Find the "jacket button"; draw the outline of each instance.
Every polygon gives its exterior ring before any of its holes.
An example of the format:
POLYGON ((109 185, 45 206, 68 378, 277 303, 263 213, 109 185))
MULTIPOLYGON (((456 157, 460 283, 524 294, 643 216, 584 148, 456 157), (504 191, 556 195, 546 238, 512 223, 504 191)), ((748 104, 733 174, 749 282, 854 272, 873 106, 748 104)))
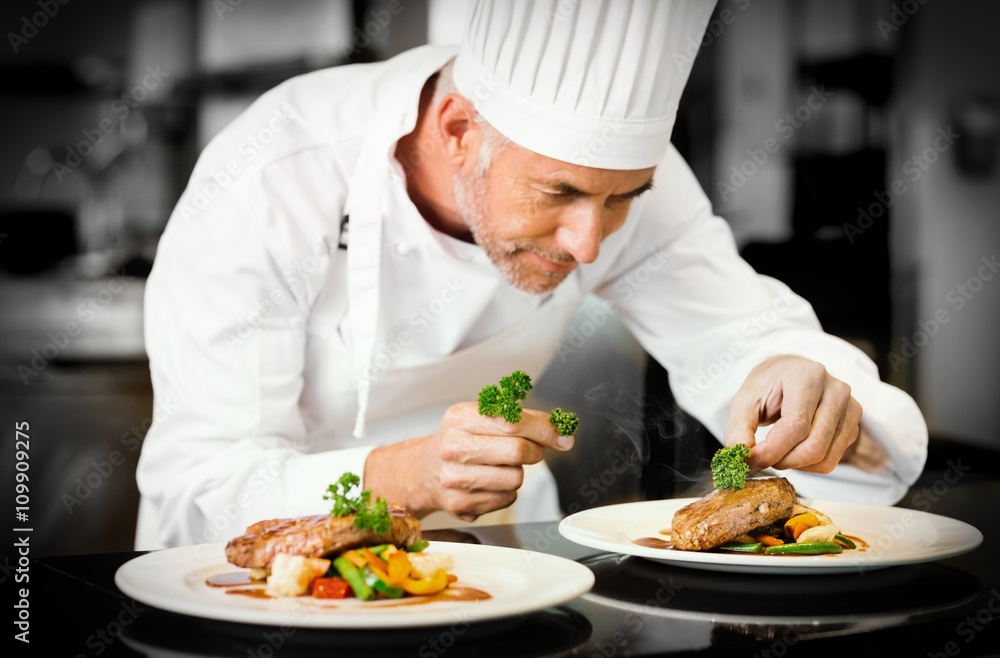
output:
POLYGON ((410 245, 405 242, 401 241, 395 244, 395 250, 398 255, 403 256, 409 253, 411 249, 410 245))

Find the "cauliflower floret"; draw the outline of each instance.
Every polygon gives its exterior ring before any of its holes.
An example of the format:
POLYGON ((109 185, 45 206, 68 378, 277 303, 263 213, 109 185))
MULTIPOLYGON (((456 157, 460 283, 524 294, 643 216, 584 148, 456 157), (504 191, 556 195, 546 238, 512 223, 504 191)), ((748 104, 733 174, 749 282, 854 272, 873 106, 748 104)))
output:
POLYGON ((796 540, 796 543, 827 542, 832 542, 839 531, 834 525, 819 525, 814 527, 809 528, 802 532, 796 540))
POLYGON ((271 572, 267 579, 266 593, 271 596, 279 597, 298 596, 307 593, 313 580, 325 574, 331 565, 331 561, 326 559, 284 554, 277 554, 271 566, 271 572))
POLYGON ((833 525, 832 519, 826 515, 813 508, 803 505, 798 502, 794 502, 791 514, 788 516, 793 517, 801 514, 810 513, 816 516, 821 525, 833 525))
POLYGON ((409 553, 408 557, 412 568, 411 573, 411 578, 420 579, 431 577, 438 569, 443 569, 449 573, 453 568, 453 563, 452 556, 448 554, 434 553, 409 553))

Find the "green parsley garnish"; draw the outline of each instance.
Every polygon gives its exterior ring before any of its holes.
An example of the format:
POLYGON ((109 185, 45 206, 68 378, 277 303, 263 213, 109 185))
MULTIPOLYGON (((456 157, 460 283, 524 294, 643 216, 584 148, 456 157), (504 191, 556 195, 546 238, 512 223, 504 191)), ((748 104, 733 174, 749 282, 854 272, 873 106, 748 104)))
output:
POLYGON ((375 502, 371 502, 371 490, 366 490, 352 494, 351 490, 358 487, 360 483, 360 477, 350 472, 345 472, 339 479, 337 483, 329 485, 328 490, 324 495, 324 499, 333 500, 332 516, 339 517, 350 515, 355 515, 354 525, 360 529, 369 529, 378 533, 385 533, 389 531, 391 523, 387 500, 378 497, 375 502))
MULTIPOLYGON (((532 388, 530 376, 526 372, 518 370, 508 376, 502 377, 499 383, 485 386, 480 392, 478 398, 478 410, 481 415, 493 417, 502 417, 508 422, 516 424, 521 421, 523 407, 522 402, 532 388)), ((563 411, 560 407, 550 411, 549 419, 557 428, 561 436, 572 436, 578 428, 579 421, 575 413, 563 411)))
POLYGON ((561 408, 555 408, 550 412, 549 419, 556 427, 560 436, 570 436, 574 435, 579 425, 579 421, 575 413, 563 411, 561 408))
POLYGON ((728 489, 739 490, 744 488, 749 468, 747 461, 750 455, 749 448, 744 444, 736 444, 729 447, 718 449, 711 461, 711 469, 713 477, 713 483, 716 489, 728 489))
POLYGON ((481 415, 495 417, 501 416, 508 422, 516 424, 520 422, 523 409, 522 402, 526 397, 532 386, 529 375, 523 371, 518 370, 507 376, 501 378, 499 385, 488 385, 481 390, 478 397, 478 410, 481 415))

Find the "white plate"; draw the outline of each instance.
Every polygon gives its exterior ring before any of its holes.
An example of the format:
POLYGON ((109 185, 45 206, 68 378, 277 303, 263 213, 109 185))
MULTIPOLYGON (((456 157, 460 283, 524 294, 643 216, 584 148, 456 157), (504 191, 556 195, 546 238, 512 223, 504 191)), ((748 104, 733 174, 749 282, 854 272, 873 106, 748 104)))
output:
POLYGON ((481 589, 492 597, 479 601, 435 601, 425 604, 388 607, 377 602, 319 600, 307 596, 267 599, 225 594, 225 588, 211 587, 205 583, 207 578, 218 574, 243 570, 227 562, 224 555, 224 543, 183 547, 147 553, 131 560, 118 569, 114 581, 121 591, 139 601, 172 612, 224 621, 281 626, 350 629, 440 626, 489 620, 530 612, 566 602, 588 591, 594 583, 593 573, 587 567, 567 559, 541 553, 492 546, 434 541, 426 550, 451 554, 455 560, 453 572, 459 579, 456 585, 481 589))
POLYGON ((640 557, 672 565, 718 571, 776 574, 817 574, 857 572, 900 565, 940 560, 974 550, 983 540, 983 534, 973 526, 953 519, 915 510, 829 501, 802 501, 807 505, 827 514, 844 534, 860 538, 870 545, 865 551, 847 550, 838 555, 790 556, 727 554, 644 547, 633 543, 637 538, 662 536, 659 531, 669 528, 675 512, 698 498, 685 498, 620 504, 586 510, 567 517, 559 525, 559 532, 569 540, 588 547, 640 557))

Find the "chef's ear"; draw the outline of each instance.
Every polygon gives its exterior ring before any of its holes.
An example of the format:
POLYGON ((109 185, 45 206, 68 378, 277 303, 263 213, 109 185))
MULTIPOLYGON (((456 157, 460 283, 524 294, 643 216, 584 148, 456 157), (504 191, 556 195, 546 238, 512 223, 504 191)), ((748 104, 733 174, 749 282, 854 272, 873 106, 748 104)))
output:
POLYGON ((452 93, 445 97, 438 105, 435 116, 438 133, 447 158, 459 168, 469 160, 476 161, 482 136, 479 128, 475 122, 476 110, 468 100, 459 94, 452 93))

